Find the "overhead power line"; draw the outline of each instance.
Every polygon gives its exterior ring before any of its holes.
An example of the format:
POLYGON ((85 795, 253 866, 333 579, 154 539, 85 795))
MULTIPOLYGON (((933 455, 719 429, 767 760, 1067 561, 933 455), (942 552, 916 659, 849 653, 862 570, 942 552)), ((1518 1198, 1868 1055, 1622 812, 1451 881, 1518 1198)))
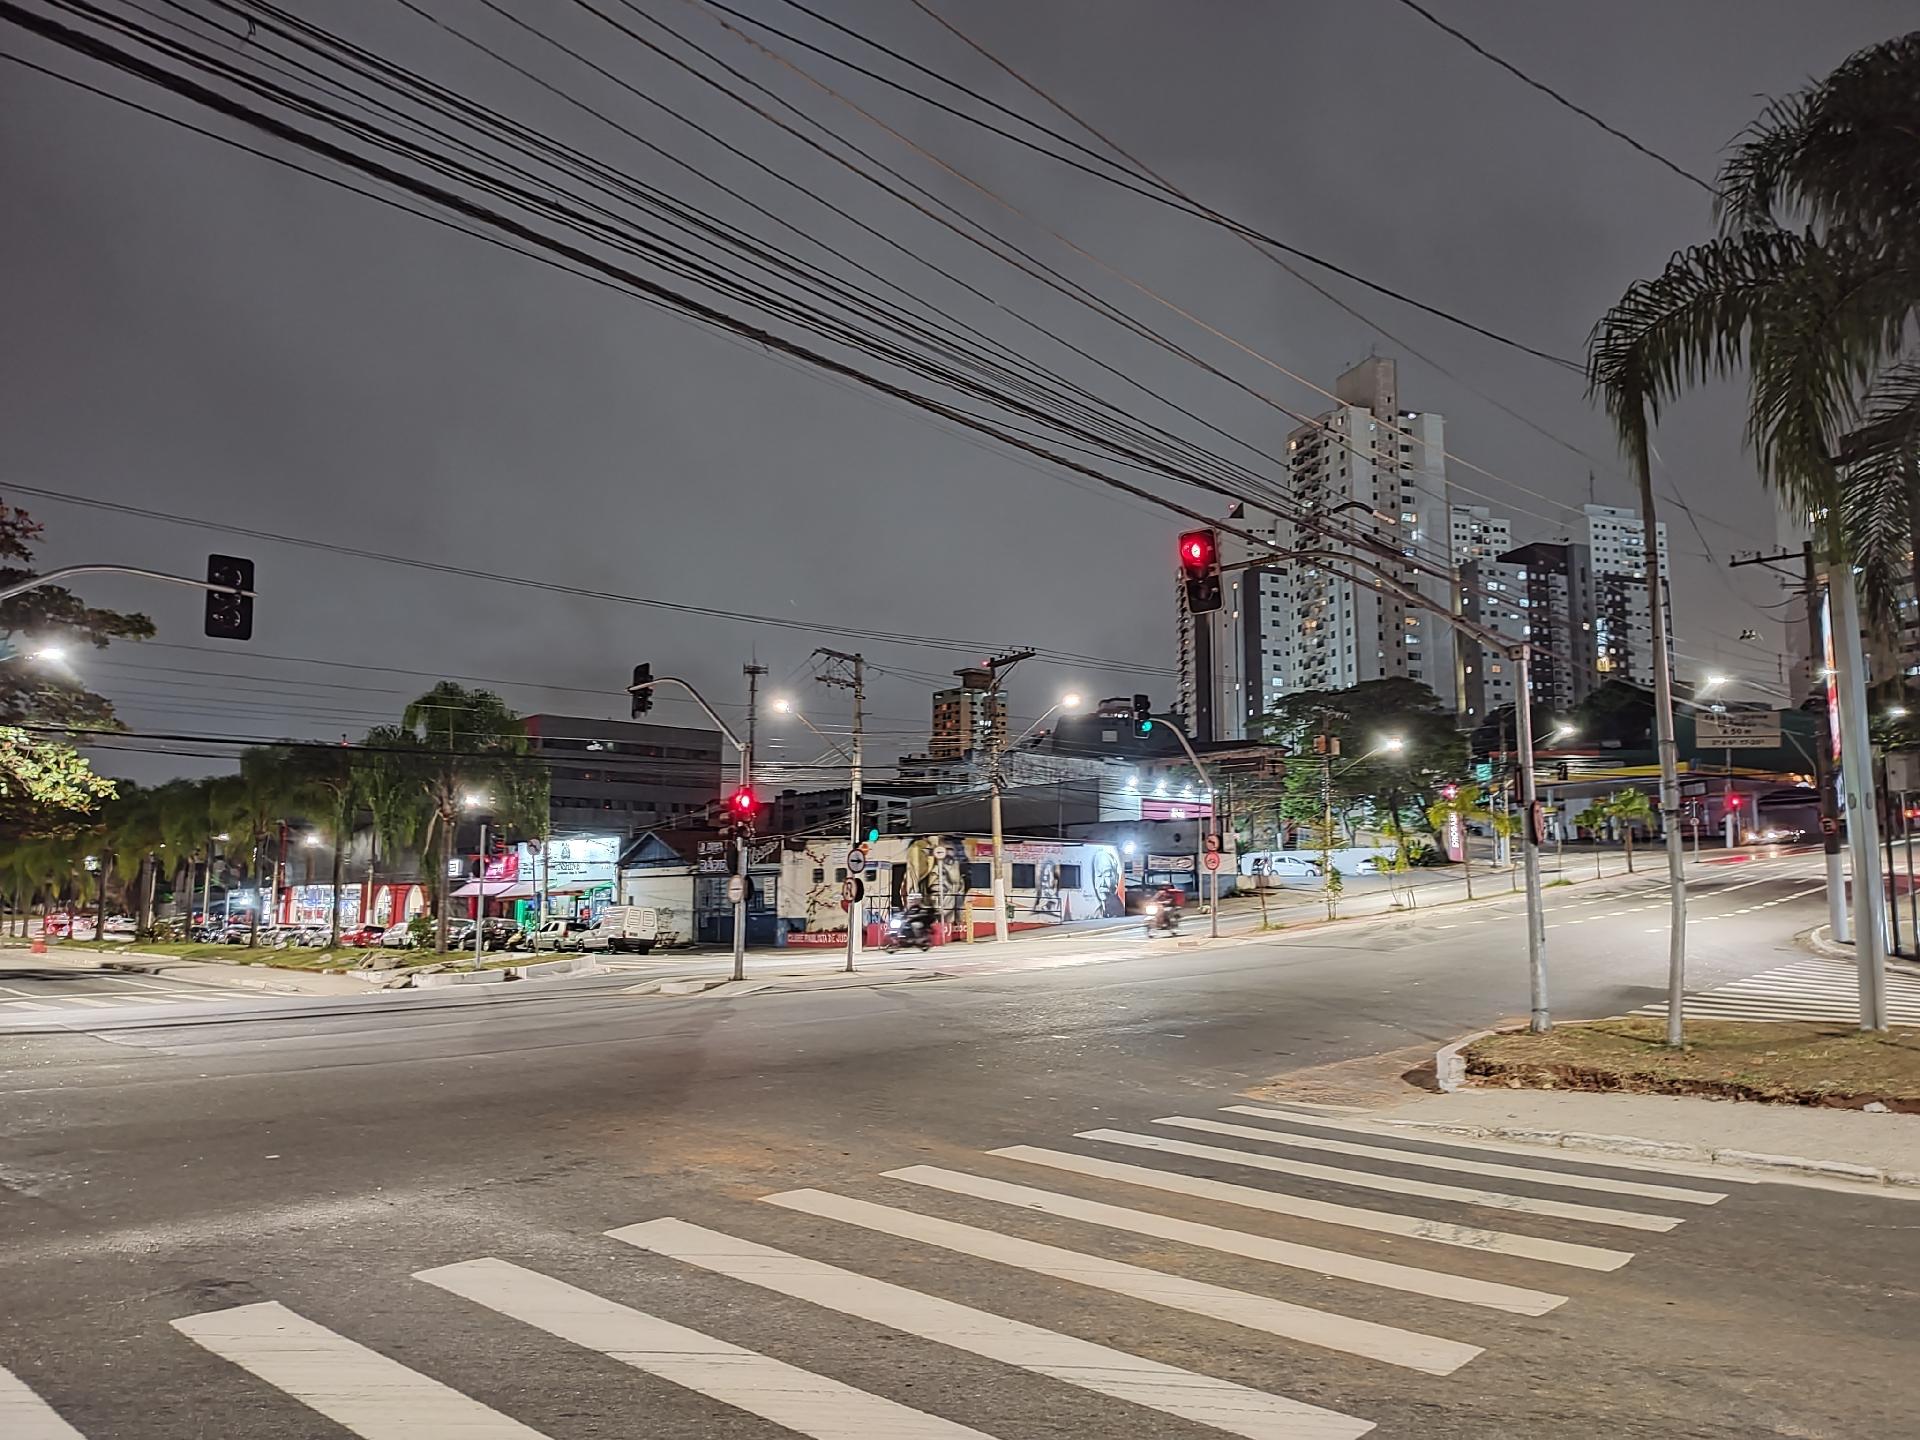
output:
POLYGON ((1405 6, 1488 61, 1505 70, 1535 90, 1682 178, 1715 196, 1719 193, 1714 185, 1639 141, 1489 49, 1456 27, 1441 19, 1417 0, 1398 0, 1405 6))
MULTIPOLYGON (((716 0, 700 0, 705 9, 719 11, 783 39, 1051 159, 1164 206, 1262 242, 1338 276, 1490 340, 1567 369, 1584 373, 1584 368, 1575 361, 1531 345, 1422 300, 1264 232, 1221 211, 1083 163, 932 98, 913 88, 848 60, 757 17, 746 14, 716 0)), ((853 31, 845 32, 909 65, 905 57, 853 31)), ((1056 136, 1070 145, 1074 143, 1063 136, 1056 136)), ((846 28, 826 20, 838 30, 846 28)), ((631 0, 621 0, 632 10, 631 0)))

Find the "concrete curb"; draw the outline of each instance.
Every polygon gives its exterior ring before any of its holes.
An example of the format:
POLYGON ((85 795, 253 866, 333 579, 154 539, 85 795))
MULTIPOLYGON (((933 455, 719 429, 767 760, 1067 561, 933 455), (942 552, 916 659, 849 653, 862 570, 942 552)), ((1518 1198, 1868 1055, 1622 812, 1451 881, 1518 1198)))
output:
POLYGON ((322 996, 379 992, 378 983, 360 979, 356 972, 291 971, 265 965, 241 965, 207 961, 184 960, 163 956, 136 956, 131 959, 123 957, 102 961, 97 968, 104 971, 151 975, 180 983, 250 989, 285 995, 322 996), (347 985, 325 983, 318 985, 303 984, 301 980, 346 981, 347 985))
POLYGON ((1493 1139, 1544 1147, 1628 1155, 1742 1169, 1782 1171, 1829 1180, 1920 1189, 1920 1174, 1841 1162, 1694 1145, 1629 1136, 1555 1131, 1524 1127, 1479 1125, 1461 1122, 1398 1120, 1383 1117, 1380 1123, 1404 1129, 1475 1138, 1493 1139))
POLYGON ((1468 1035, 1440 1049, 1435 1055, 1435 1070, 1437 1083, 1443 1093, 1454 1093, 1464 1088, 1466 1079, 1466 1063, 1463 1053, 1464 1047, 1498 1032, 1490 1028, 1468 1035))
MULTIPOLYGON (((1836 942, 1831 937, 1831 924, 1822 924, 1795 937, 1802 948, 1819 957, 1855 964, 1856 954, 1853 944, 1836 942)), ((1888 956, 1887 963, 1890 974, 1920 973, 1920 962, 1903 957, 1888 956)))
POLYGON ((507 968, 473 971, 445 971, 417 974, 412 978, 412 985, 416 988, 439 988, 457 985, 479 985, 504 983, 514 978, 507 968))

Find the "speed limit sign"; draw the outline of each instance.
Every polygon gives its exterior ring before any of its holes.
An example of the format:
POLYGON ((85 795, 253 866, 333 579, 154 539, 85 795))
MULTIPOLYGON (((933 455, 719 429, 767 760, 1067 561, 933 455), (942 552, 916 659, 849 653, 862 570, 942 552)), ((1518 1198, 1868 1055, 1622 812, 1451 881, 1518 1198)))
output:
POLYGON ((842 908, 850 910, 856 904, 861 901, 864 895, 864 882, 856 877, 849 877, 842 885, 842 908))

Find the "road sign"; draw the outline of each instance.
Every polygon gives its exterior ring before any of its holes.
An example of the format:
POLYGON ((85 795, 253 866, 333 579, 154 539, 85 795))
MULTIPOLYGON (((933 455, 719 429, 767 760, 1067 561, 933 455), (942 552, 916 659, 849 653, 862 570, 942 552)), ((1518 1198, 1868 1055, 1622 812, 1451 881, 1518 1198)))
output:
POLYGON ((1213 832, 1203 836, 1203 849, 1209 852, 1218 852, 1221 848, 1221 837, 1213 832))
POLYGON ((1776 749, 1782 746, 1781 716, 1777 710, 1729 711, 1722 712, 1701 711, 1695 718, 1695 744, 1697 748, 1739 748, 1776 749))
POLYGON ((850 871, 859 872, 864 871, 867 864, 867 857, 864 846, 856 846, 847 852, 846 865, 850 871))
POLYGON ((1209 850, 1203 857, 1203 862, 1207 870, 1216 871, 1220 868, 1221 858, 1219 850, 1209 850))
POLYGON ((728 880, 727 893, 729 903, 737 904, 746 898, 746 880, 744 876, 735 875, 728 880))

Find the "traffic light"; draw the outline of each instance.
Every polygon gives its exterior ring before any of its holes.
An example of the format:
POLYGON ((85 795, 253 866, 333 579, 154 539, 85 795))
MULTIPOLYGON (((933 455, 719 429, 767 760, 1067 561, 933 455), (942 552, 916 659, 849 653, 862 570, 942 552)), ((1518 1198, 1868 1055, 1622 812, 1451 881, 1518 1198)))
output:
POLYGON ((632 718, 638 718, 651 710, 653 703, 651 664, 635 665, 632 674, 632 683, 630 687, 632 718))
POLYGON ((1217 534, 1211 528, 1182 533, 1179 538, 1178 557, 1187 610, 1194 615, 1220 610, 1223 602, 1217 534))
POLYGON ((1136 735, 1149 735, 1155 726, 1150 714, 1150 697, 1146 694, 1135 694, 1132 698, 1132 723, 1136 735))
POLYGON ((751 824, 758 805, 757 797, 750 786, 743 785, 733 791, 728 798, 727 806, 729 818, 735 825, 744 826, 751 824))
POLYGON ((224 588, 205 591, 204 634, 209 637, 250 641, 253 629, 255 565, 250 559, 214 554, 208 557, 207 584, 224 588))
POLYGON ((1449 783, 1440 787, 1440 794, 1444 799, 1453 800, 1459 795, 1459 785, 1449 783))

